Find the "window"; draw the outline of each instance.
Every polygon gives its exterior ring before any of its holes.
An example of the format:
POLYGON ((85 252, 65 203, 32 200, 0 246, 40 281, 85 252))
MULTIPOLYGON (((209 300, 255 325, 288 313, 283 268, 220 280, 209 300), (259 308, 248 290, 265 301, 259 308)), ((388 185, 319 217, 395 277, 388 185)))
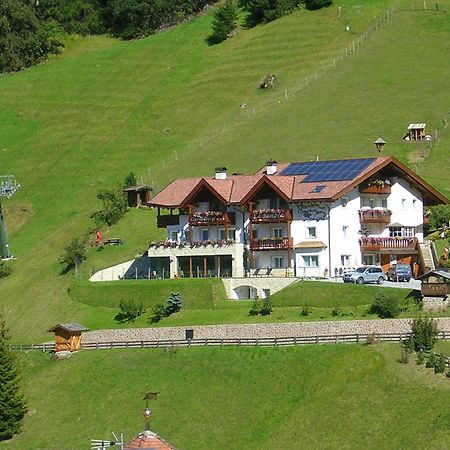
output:
POLYGON ((314 186, 312 190, 311 189, 310 193, 319 193, 326 187, 323 185, 318 185, 314 186))
POLYGON ((346 267, 350 267, 350 261, 351 255, 341 255, 341 266, 346 267))
POLYGON ((414 227, 403 227, 402 230, 402 236, 405 237, 414 237, 414 227))
POLYGON ((170 241, 174 241, 174 242, 178 241, 178 231, 176 230, 171 230, 169 233, 169 239, 170 241))
POLYGON ((389 227, 389 233, 390 237, 414 237, 414 227, 389 227))
POLYGON ((201 232, 201 239, 202 241, 206 241, 209 240, 209 230, 207 229, 202 229, 201 232))
POLYGON ((374 255, 363 255, 363 264, 366 265, 373 265, 374 263, 374 255))
POLYGON ((382 200, 381 198, 381 206, 382 208, 386 208, 388 207, 387 203, 387 199, 383 198, 382 200))
POLYGON ((369 207, 370 205, 369 198, 365 197, 361 197, 361 206, 364 207, 369 207))
POLYGON ((401 207, 404 211, 406 208, 406 199, 402 198, 404 199, 401 199, 401 207))
POLYGON ((226 231, 223 227, 222 229, 219 229, 219 240, 235 240, 235 229, 228 229, 228 235, 226 238, 226 231))
POLYGON ((349 197, 342 197, 341 200, 341 205, 342 207, 346 207, 349 201, 349 197))
POLYGON ((283 237, 283 229, 281 228, 273 228, 272 233, 273 231, 273 237, 275 238, 279 238, 283 237))
POLYGON ((343 226, 342 227, 342 235, 344 238, 348 237, 348 227, 349 226, 345 225, 343 226))
POLYGON ((415 210, 417 209, 417 201, 418 200, 414 199, 412 201, 412 209, 415 210))
POLYGON ((307 231, 306 236, 308 238, 317 238, 316 227, 307 227, 307 231))
POLYGON ((283 257, 281 256, 276 256, 274 257, 273 258, 273 267, 276 268, 283 268, 283 257))
POLYGON ((307 255, 303 256, 303 261, 304 267, 317 267, 319 266, 318 257, 317 255, 307 255))
POLYGON ((370 208, 374 208, 376 204, 375 200, 372 198, 369 199, 369 204, 370 208))

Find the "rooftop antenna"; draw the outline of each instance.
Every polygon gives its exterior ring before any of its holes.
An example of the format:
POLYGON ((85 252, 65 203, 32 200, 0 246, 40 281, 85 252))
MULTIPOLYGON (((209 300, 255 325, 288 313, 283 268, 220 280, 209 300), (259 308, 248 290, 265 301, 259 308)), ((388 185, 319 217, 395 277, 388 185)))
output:
POLYGON ((149 407, 149 400, 156 400, 159 392, 151 392, 149 391, 144 394, 143 400, 146 402, 146 407, 143 412, 143 415, 145 419, 145 430, 150 430, 150 420, 152 416, 152 412, 149 407))
POLYGON ((4 259, 9 259, 12 257, 10 253, 9 248, 3 214, 1 202, 1 197, 10 198, 20 188, 20 184, 16 182, 14 175, 0 175, 0 256, 4 259))
POLYGON ((120 446, 120 450, 124 450, 124 437, 122 432, 120 435, 120 439, 118 438, 114 432, 112 432, 112 434, 115 440, 113 440, 91 439, 91 450, 102 450, 115 446, 120 446))

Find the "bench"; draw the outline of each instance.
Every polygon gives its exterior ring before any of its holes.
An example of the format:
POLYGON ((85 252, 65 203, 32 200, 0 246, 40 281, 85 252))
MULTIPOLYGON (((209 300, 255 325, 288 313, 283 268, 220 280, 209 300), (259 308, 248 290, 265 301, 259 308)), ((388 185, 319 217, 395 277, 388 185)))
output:
POLYGON ((123 243, 122 239, 118 238, 110 238, 108 239, 107 239, 102 242, 104 246, 105 245, 123 245, 123 243))

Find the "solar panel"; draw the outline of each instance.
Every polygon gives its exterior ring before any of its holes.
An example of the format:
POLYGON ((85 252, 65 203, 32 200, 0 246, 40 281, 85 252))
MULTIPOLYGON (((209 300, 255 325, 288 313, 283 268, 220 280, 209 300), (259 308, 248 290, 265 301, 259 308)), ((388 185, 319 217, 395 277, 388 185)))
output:
POLYGON ((301 182, 345 181, 343 180, 352 180, 370 165, 376 158, 363 158, 365 159, 325 161, 319 161, 296 163, 289 164, 279 175, 307 175, 301 182))

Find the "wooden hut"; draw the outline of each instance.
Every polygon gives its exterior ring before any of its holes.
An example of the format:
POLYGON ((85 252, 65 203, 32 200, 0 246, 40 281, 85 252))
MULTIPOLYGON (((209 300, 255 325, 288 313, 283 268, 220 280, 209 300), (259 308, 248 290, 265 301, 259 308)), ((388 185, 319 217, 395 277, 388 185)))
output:
POLYGON ((151 198, 151 193, 153 189, 146 185, 142 185, 138 186, 133 186, 123 189, 123 193, 127 195, 128 206, 133 207, 138 207, 142 205, 146 205, 151 198))
POLYGON ((427 309, 445 309, 449 306, 450 292, 450 273, 442 270, 432 270, 416 278, 422 281, 421 288, 421 292, 424 303, 424 307, 427 306, 427 309))
POLYGON ((425 127, 426 129, 426 123, 412 123, 408 125, 408 130, 404 138, 406 140, 411 141, 415 141, 422 140, 426 138, 425 127))
POLYGON ((82 347, 81 336, 83 332, 89 329, 77 323, 67 323, 65 324, 58 324, 48 330, 48 332, 55 332, 55 352, 64 351, 71 351, 71 352, 80 350, 82 347))

